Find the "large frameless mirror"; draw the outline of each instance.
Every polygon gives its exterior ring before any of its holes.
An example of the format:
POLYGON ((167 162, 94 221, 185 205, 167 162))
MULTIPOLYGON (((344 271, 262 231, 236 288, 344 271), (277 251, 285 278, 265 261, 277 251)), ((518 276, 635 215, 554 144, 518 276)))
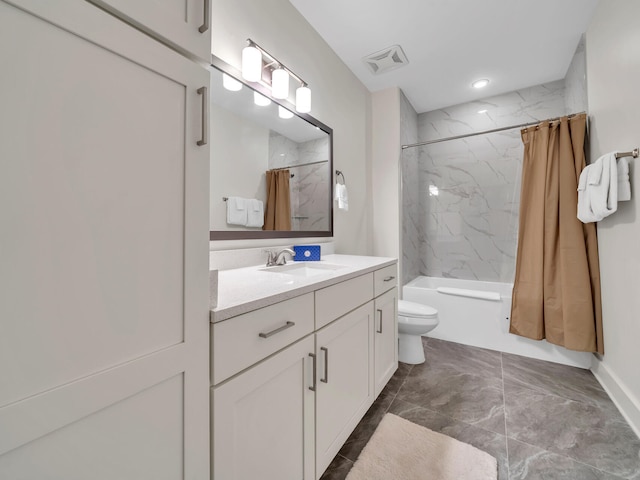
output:
POLYGON ((210 186, 210 240, 332 236, 333 225, 332 210, 332 129, 307 114, 296 113, 294 107, 286 102, 280 105, 270 97, 268 88, 260 84, 243 83, 239 71, 213 56, 212 60, 210 94, 211 163, 210 186))

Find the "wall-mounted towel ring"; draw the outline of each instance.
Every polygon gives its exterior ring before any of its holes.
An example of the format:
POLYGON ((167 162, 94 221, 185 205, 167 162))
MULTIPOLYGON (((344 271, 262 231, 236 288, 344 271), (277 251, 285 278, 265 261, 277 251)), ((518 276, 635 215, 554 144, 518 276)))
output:
POLYGON ((344 185, 346 185, 346 180, 344 174, 339 170, 335 170, 336 178, 336 183, 340 182, 339 181, 338 176, 342 176, 342 180, 344 185))

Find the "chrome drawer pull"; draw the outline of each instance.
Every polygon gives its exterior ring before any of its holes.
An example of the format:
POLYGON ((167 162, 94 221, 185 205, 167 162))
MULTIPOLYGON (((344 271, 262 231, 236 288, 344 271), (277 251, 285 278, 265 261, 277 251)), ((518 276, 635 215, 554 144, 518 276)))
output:
POLYGON ((212 0, 203 0, 204 4, 204 23, 199 27, 198 32, 202 33, 206 32, 209 28, 210 16, 210 1, 212 0))
POLYGON ((388 282, 396 278, 394 277, 396 276, 389 276, 383 279, 384 282, 388 282))
POLYGON ((295 324, 294 322, 288 321, 287 320, 286 324, 278 328, 266 333, 259 333, 259 337, 264 338, 269 338, 269 337, 289 328, 294 326, 295 324))
POLYGON ((202 96, 202 107, 201 129, 202 127, 201 139, 197 141, 197 146, 202 146, 207 145, 208 141, 208 132, 209 128, 208 123, 208 117, 207 113, 208 111, 209 99, 208 90, 206 86, 198 88, 197 93, 202 96))
POLYGON ((309 387, 308 388, 312 391, 316 391, 317 380, 316 367, 316 354, 312 353, 307 354, 312 358, 313 362, 312 364, 313 374, 313 385, 309 387))
POLYGON ((321 347, 320 350, 325 352, 324 353, 325 360, 324 365, 324 379, 321 378, 320 381, 324 383, 328 383, 328 349, 325 347, 321 347))
POLYGON ((381 309, 377 309, 377 313, 378 311, 380 315, 380 329, 375 331, 381 334, 382 332, 383 315, 383 311, 381 309))

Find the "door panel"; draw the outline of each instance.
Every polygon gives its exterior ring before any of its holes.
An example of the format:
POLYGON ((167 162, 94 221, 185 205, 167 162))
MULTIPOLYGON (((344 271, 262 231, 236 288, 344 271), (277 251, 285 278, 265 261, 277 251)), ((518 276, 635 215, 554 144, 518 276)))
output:
POLYGON ((397 288, 393 289, 375 299, 375 332, 374 336, 375 340, 375 360, 374 364, 375 384, 375 398, 379 395, 382 390, 397 368, 398 364, 397 318, 397 288))

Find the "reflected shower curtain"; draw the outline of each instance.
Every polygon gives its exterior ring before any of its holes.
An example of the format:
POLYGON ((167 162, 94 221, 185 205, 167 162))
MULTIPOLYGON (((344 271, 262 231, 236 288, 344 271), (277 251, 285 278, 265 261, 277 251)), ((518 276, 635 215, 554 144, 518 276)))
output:
POLYGON ((599 266, 595 223, 584 224, 577 219, 577 186, 580 173, 585 165, 584 144, 586 132, 586 113, 571 118, 565 117, 556 122, 547 122, 522 130, 521 134, 525 149, 523 165, 517 259, 512 302, 510 332, 536 340, 545 339, 550 342, 573 350, 604 353, 602 330, 599 266))
POLYGON ((266 172, 267 198, 263 230, 272 230, 287 231, 291 230, 291 217, 290 194, 290 171, 286 169, 284 170, 271 170, 266 172))

